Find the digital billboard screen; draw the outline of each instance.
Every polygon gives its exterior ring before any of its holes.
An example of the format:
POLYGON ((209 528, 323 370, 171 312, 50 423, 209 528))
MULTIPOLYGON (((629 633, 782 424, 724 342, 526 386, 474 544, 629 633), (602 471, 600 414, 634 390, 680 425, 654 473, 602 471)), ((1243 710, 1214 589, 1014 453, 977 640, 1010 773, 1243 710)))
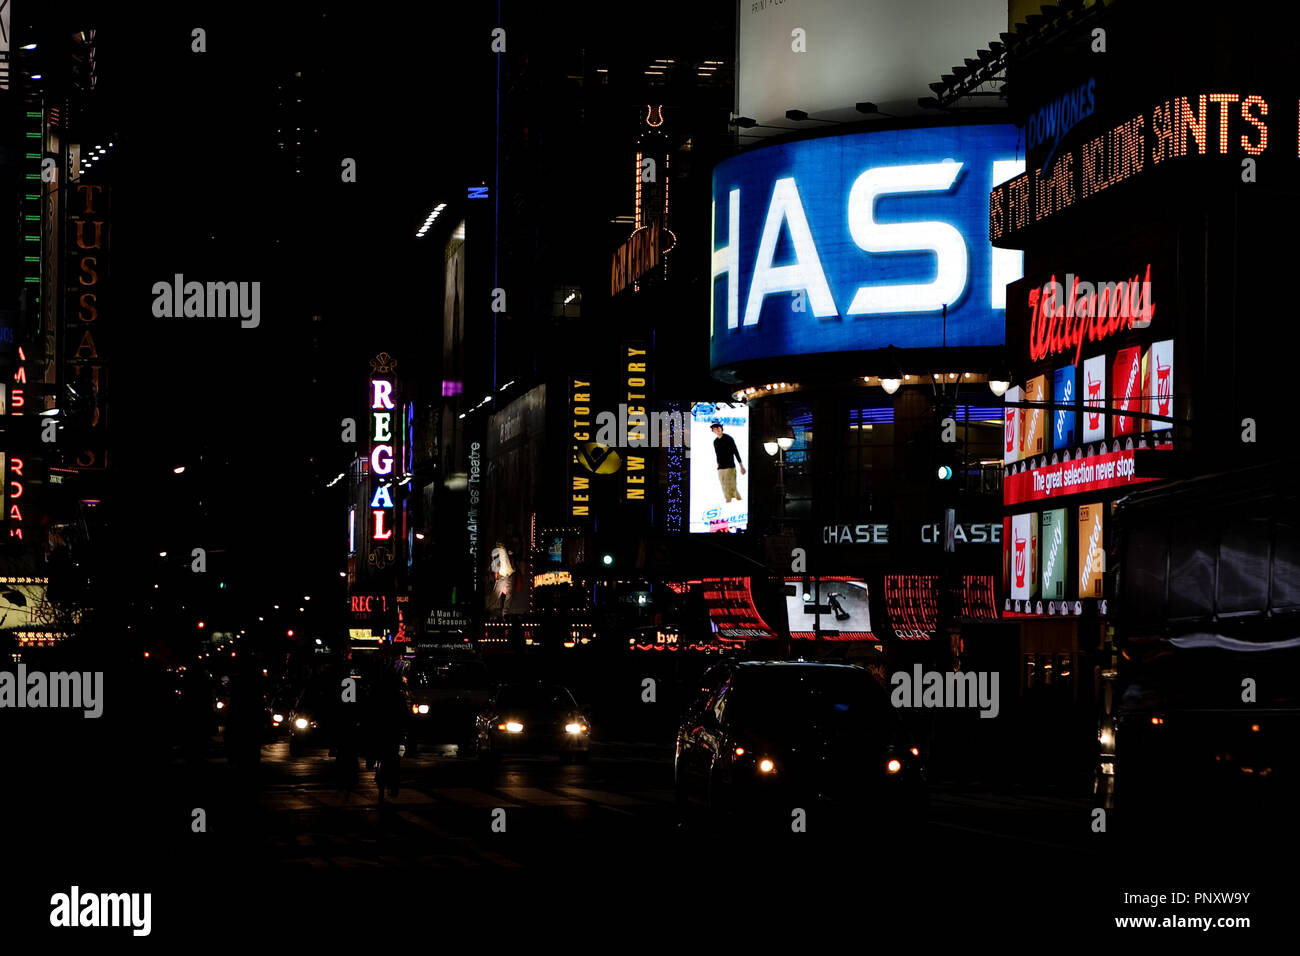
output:
POLYGON ((1017 155, 1017 130, 1011 125, 970 125, 893 130, 826 137, 758 148, 720 163, 714 170, 711 287, 712 366, 716 368, 746 360, 799 354, 899 348, 998 346, 1004 342, 1006 285, 1021 277, 1023 257, 1017 250, 994 250, 988 241, 988 198, 991 188, 1024 167, 1017 155))
POLYGON ((790 634, 793 639, 815 639, 814 623, 821 631, 836 631, 838 639, 873 639, 869 604, 868 585, 864 579, 842 576, 823 576, 819 578, 786 576, 786 585, 794 585, 793 592, 786 595, 787 612, 790 634), (830 611, 817 615, 810 613, 814 607, 828 607, 830 611))
POLYGON ((748 470, 749 466, 749 407, 743 403, 714 403, 702 402, 691 405, 690 474, 690 532, 731 533, 743 531, 747 527, 749 510, 748 470))

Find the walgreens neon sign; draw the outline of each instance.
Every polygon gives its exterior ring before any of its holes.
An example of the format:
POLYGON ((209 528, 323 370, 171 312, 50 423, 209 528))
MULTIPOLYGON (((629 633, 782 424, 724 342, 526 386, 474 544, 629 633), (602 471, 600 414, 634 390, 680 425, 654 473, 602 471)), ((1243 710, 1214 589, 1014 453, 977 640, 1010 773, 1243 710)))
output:
POLYGON ((1148 262, 1144 275, 1135 274, 1130 278, 1116 282, 1097 282, 1082 281, 1072 273, 1067 273, 1064 287, 1054 276, 1044 286, 1028 289, 1028 303, 1031 315, 1029 343, 1030 356, 1033 361, 1072 351, 1075 364, 1079 361, 1085 342, 1095 343, 1121 332, 1150 326, 1154 311, 1151 277, 1151 266, 1148 262))

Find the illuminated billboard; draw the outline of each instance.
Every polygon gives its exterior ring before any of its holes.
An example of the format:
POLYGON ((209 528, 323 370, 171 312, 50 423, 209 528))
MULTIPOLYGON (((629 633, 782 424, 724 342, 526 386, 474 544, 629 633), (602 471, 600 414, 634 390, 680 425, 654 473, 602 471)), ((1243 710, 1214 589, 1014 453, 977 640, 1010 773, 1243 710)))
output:
POLYGON ((1024 390, 1017 385, 1006 390, 1004 413, 1005 418, 1004 431, 1004 463, 1009 464, 1019 461, 1023 456, 1023 432, 1025 421, 1025 410, 1016 404, 1024 401, 1024 390))
MULTIPOLYGON (((1071 408, 1058 407, 1051 410, 1053 426, 1051 447, 1055 450, 1069 449, 1075 445, 1077 413, 1071 408)), ((1058 406, 1077 406, 1078 400, 1075 384, 1076 368, 1071 365, 1056 370, 1054 376, 1054 403, 1058 406)))
POLYGON ((1118 350, 1114 360, 1112 374, 1112 408, 1122 414, 1113 415, 1113 436, 1129 435, 1136 430, 1133 412, 1139 411, 1142 403, 1139 394, 1141 389, 1140 362, 1141 351, 1140 347, 1135 346, 1118 350))
POLYGON ((1038 582, 1038 540, 1039 514, 1028 514, 1013 515, 1011 520, 1012 530, 1011 550, 1012 566, 1010 597, 1014 600, 1028 600, 1036 595, 1038 582))
POLYGON ((1042 597, 1049 599, 1062 599, 1066 597, 1066 566, 1068 558, 1068 530, 1066 509, 1055 509, 1042 512, 1042 566, 1041 583, 1042 597))
POLYGON ((1103 504, 1080 505, 1078 513, 1079 598, 1101 598, 1105 568, 1105 552, 1103 544, 1104 522, 1103 504))
POLYGON ((1104 354, 1087 359, 1083 364, 1084 372, 1084 412, 1083 441, 1094 442, 1105 438, 1105 419, 1104 412, 1107 404, 1106 379, 1106 359, 1104 354))
POLYGON ((739 112, 762 123, 785 122, 785 110, 795 106, 815 115, 824 111, 848 109, 847 118, 861 118, 853 112, 854 93, 872 98, 889 114, 916 112, 918 97, 931 95, 929 84, 1008 27, 1008 8, 1005 0, 967 0, 957 5, 948 0, 803 0, 781 3, 769 1, 741 3, 736 9, 737 59, 737 100, 739 112))
POLYGON ((749 511, 748 471, 749 465, 749 408, 744 403, 695 403, 691 405, 690 476, 690 531, 718 533, 739 532, 747 528, 749 511))
MULTIPOLYGON (((1048 411, 1040 407, 1024 409, 1024 423, 1021 439, 1021 457, 1030 457, 1042 454, 1044 450, 1044 426, 1049 417, 1048 411)), ((1040 375, 1028 380, 1025 391, 1025 402, 1044 403, 1048 402, 1047 389, 1047 375, 1040 375)))
MULTIPOLYGON (((1173 376, 1173 339, 1152 343, 1142 360, 1143 400, 1147 411, 1151 414, 1167 417, 1172 416, 1173 376)), ((1172 422, 1148 419, 1143 426, 1144 430, 1163 430, 1172 428, 1172 422)))
POLYGON ((1012 250, 994 250, 988 242, 987 221, 989 189, 1018 171, 1017 130, 1008 124, 879 131, 813 139, 754 149, 719 164, 714 170, 711 272, 711 357, 715 368, 747 360, 799 354, 898 348, 997 346, 1004 342, 1006 285, 1022 277, 1022 255, 1012 250))
POLYGON ((842 576, 811 578, 788 576, 784 579, 788 585, 792 585, 795 593, 786 595, 788 625, 791 639, 815 639, 814 623, 822 631, 838 631, 826 639, 847 640, 861 640, 874 639, 872 632, 867 583, 862 579, 842 576), (828 607, 830 611, 817 615, 811 613, 814 607, 828 607))

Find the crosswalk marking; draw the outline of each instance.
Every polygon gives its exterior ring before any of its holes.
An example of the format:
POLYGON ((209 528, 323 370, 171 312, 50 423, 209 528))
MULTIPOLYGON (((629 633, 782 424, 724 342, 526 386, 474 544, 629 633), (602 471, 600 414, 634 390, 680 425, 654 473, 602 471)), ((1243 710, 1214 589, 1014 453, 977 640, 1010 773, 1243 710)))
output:
POLYGON ((531 804, 537 806, 580 806, 582 802, 569 797, 561 796, 539 788, 524 786, 502 786, 498 789, 509 796, 526 804, 531 804))
POLYGON ((504 798, 474 788, 462 787, 455 788, 438 788, 434 790, 435 794, 441 797, 445 797, 455 802, 474 806, 507 807, 519 807, 520 805, 504 798))
POLYGON ((585 800, 612 806, 620 806, 647 805, 647 801, 628 796, 613 793, 606 791, 577 787, 566 786, 556 788, 565 793, 571 794, 585 800))
POLYGON ((1077 810, 1087 807, 1087 801, 1080 800, 1072 801, 1059 798, 1035 797, 1019 797, 1007 795, 990 795, 981 797, 953 794, 936 793, 931 796, 932 804, 991 809, 1077 810))
POLYGON ((490 849, 476 846, 470 838, 463 835, 450 834, 429 820, 408 811, 399 811, 398 816, 405 821, 430 832, 440 839, 449 840, 460 844, 474 854, 484 860, 503 867, 518 868, 521 864, 502 855, 490 849))

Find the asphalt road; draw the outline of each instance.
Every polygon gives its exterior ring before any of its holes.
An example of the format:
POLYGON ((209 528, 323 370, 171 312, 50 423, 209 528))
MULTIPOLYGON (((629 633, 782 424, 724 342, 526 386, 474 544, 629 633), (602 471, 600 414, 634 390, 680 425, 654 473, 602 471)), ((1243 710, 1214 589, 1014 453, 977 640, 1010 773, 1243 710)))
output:
POLYGON ((1122 905, 1122 893, 1202 882, 1216 889, 1258 889, 1260 874, 1228 873, 1206 842, 1185 841, 1179 859, 1151 850, 1144 840, 1093 832, 1090 799, 1064 794, 967 790, 935 785, 927 822, 911 826, 886 817, 861 819, 851 832, 808 807, 807 832, 793 833, 786 817, 733 827, 697 811, 682 818, 673 803, 671 750, 642 744, 595 742, 590 763, 571 765, 550 757, 506 758, 496 765, 458 758, 454 745, 427 747, 402 762, 400 794, 380 805, 373 778, 359 763, 355 781, 345 786, 324 750, 291 757, 284 739, 264 745, 260 766, 238 774, 218 751, 195 767, 174 766, 139 792, 130 772, 105 784, 119 798, 120 827, 91 807, 63 831, 36 838, 53 855, 8 900, 22 924, 46 922, 50 895, 74 882, 91 889, 152 891, 155 938, 281 941, 401 938, 414 927, 444 940, 488 933, 530 940, 540 927, 629 933, 668 945, 689 920, 721 921, 727 933, 767 939, 808 921, 870 932, 883 925, 979 934, 1033 927, 1074 935, 1105 931, 1115 915, 1143 911, 1122 905), (206 829, 195 833, 194 810, 202 809, 206 829))

